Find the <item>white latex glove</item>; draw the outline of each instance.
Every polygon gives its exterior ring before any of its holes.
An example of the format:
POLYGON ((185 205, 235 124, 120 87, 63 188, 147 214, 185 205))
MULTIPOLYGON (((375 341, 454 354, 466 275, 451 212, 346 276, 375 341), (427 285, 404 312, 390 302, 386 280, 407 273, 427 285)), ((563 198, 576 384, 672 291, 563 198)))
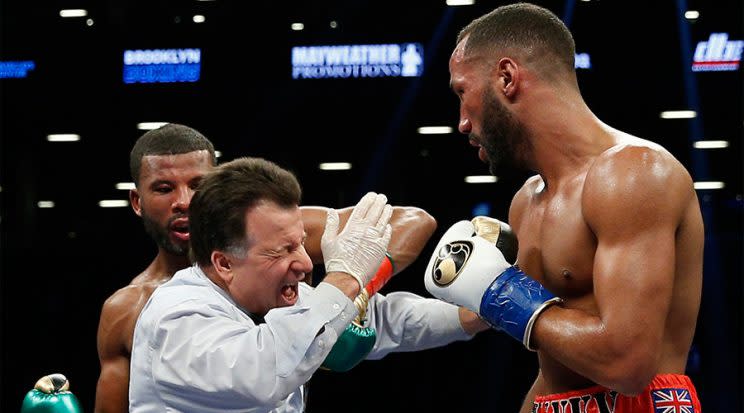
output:
POLYGON ((354 208, 343 230, 338 233, 339 219, 337 211, 333 209, 329 210, 324 232, 321 241, 321 247, 325 263, 326 273, 335 272, 342 272, 351 275, 360 283, 360 292, 375 274, 385 255, 387 247, 391 237, 392 228, 388 223, 392 214, 392 207, 387 204, 387 199, 385 195, 371 192, 365 195, 354 208))

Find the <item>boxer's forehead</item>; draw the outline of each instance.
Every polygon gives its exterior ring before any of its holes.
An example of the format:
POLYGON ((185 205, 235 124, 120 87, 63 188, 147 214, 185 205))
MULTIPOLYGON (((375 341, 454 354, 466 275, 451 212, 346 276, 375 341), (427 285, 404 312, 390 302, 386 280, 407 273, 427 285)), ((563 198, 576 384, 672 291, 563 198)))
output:
POLYGON ((182 177, 189 177, 205 175, 212 167, 211 156, 207 150, 199 150, 182 154, 145 155, 142 159, 142 164, 140 172, 140 181, 164 180, 165 179, 170 180, 182 177))
POLYGON ((465 57, 466 51, 469 35, 466 35, 456 46, 452 53, 451 57, 451 61, 455 61, 460 62, 464 61, 465 57))
POLYGON ((451 55, 449 62, 449 70, 452 76, 455 72, 468 71, 478 66, 482 66, 485 61, 483 52, 478 50, 473 50, 468 46, 469 39, 469 35, 466 35, 456 46, 451 55))

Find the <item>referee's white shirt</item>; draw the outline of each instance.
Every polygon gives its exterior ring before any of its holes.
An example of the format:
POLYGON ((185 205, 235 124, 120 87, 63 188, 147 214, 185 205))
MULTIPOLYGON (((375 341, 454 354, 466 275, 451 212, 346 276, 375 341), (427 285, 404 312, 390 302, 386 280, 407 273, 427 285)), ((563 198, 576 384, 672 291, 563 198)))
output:
MULTIPOLYGON (((272 309, 265 317, 265 322, 257 325, 245 310, 239 307, 228 294, 209 279, 199 267, 195 266, 177 272, 171 280, 156 289, 143 309, 136 323, 131 360, 129 396, 130 412, 198 412, 202 413, 221 412, 300 412, 304 410, 303 385, 319 367, 340 335, 358 313, 353 302, 334 286, 321 282, 316 289, 300 282, 298 302, 294 306, 272 309)), ((424 298, 405 292, 396 292, 385 296, 377 294, 370 301, 367 324, 377 330, 377 342, 367 359, 378 359, 393 351, 411 351, 440 346, 456 340, 466 340, 470 338, 461 328, 457 307, 437 300, 424 298)))

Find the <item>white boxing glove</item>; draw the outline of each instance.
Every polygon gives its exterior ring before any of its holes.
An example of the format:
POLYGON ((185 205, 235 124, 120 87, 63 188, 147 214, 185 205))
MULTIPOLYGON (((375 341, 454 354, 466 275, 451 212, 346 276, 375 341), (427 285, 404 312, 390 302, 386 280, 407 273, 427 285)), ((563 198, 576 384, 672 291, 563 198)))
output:
POLYGON ((465 234, 467 226, 460 221, 449 229, 438 245, 427 266, 425 276, 425 286, 430 293, 441 300, 472 310, 493 327, 502 330, 522 343, 531 351, 530 339, 535 320, 550 305, 561 302, 560 298, 554 296, 539 283, 508 262, 495 244, 479 236, 469 234, 459 239, 454 234, 465 234))
POLYGON ((444 301, 467 308, 479 314, 481 299, 484 292, 499 274, 512 266, 505 259, 499 249, 490 242, 480 236, 472 236, 474 229, 471 221, 460 221, 448 230, 440 241, 429 262, 425 279, 425 287, 434 296, 444 301), (463 238, 455 235, 466 234, 463 238))
MULTIPOLYGON (((476 228, 471 221, 462 220, 457 222, 448 228, 446 232, 442 236, 438 242, 434 250, 434 255, 444 245, 449 242, 455 240, 468 238, 475 235, 476 228)), ((431 259, 428 264, 431 264, 431 259)))

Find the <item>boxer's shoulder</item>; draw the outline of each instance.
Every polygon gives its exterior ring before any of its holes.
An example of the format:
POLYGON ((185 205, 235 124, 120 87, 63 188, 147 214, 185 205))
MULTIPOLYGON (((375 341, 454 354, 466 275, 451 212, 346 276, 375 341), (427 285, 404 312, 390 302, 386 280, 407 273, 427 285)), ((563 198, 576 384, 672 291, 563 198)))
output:
POLYGON ((615 192, 621 196, 626 196, 632 190, 642 190, 671 189, 671 183, 691 184, 688 173, 679 161, 669 152, 655 143, 638 139, 637 141, 622 143, 609 148, 597 156, 587 171, 584 187, 584 191, 602 193, 615 192))
POLYGON ((590 166, 588 176, 595 175, 602 180, 608 173, 612 176, 619 175, 623 176, 630 172, 634 172, 647 174, 660 172, 656 168, 662 168, 662 172, 668 170, 673 172, 683 168, 681 164, 668 150, 653 142, 628 135, 626 137, 618 138, 616 144, 599 153, 590 166), (627 168, 634 168, 628 172, 627 168))
POLYGON ((126 286, 118 290, 109 297, 104 303, 104 311, 108 310, 120 313, 128 313, 134 311, 138 313, 157 287, 163 283, 157 282, 143 282, 145 283, 131 284, 126 286))
POLYGON ((665 223, 674 224, 678 222, 689 202, 695 195, 691 177, 682 164, 667 151, 657 145, 641 141, 616 145, 597 156, 587 172, 582 189, 581 207, 585 220, 594 231, 604 228, 618 228, 618 222, 629 228, 647 228, 651 225, 665 223))
POLYGON ((172 278, 174 274, 170 271, 162 269, 162 268, 154 262, 141 273, 135 277, 130 281, 129 285, 154 284, 158 285, 166 282, 172 278))
POLYGON ((514 195, 514 201, 520 201, 525 202, 529 199, 536 194, 538 194, 545 188, 545 184, 543 178, 539 175, 534 175, 529 177, 514 195))
POLYGON ((131 337, 138 317, 147 301, 159 284, 151 282, 125 286, 118 290, 107 299, 103 305, 99 327, 99 338, 118 346, 123 345, 131 349, 131 337))
POLYGON ((528 208, 533 197, 541 191, 544 187, 544 181, 540 175, 535 175, 528 178, 525 182, 515 194, 510 205, 508 222, 514 229, 514 225, 518 225, 526 208, 528 208))

